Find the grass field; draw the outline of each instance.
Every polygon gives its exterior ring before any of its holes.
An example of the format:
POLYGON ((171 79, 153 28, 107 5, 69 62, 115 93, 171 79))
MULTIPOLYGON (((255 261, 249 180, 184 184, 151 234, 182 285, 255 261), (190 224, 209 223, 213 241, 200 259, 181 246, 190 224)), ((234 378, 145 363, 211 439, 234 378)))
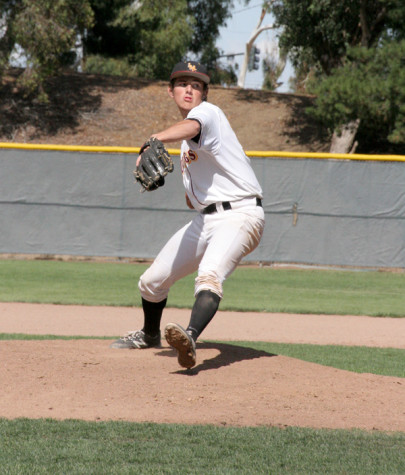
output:
MULTIPOLYGON (((12 421, 0 419, 0 472, 7 474, 96 474, 179 474, 282 474, 286 473, 381 474, 405 474, 405 433, 392 433, 334 430, 317 430, 293 427, 284 428, 266 427, 255 428, 142 424, 122 422, 91 422, 17 419, 12 421)), ((240 267, 226 284, 226 297, 221 304, 221 310, 260 311, 331 314, 348 314, 405 317, 405 275, 382 272, 366 272, 258 269, 240 267)), ((132 264, 2 260, 0 264, 0 301, 39 302, 67 304, 136 306, 140 304, 136 283, 145 266, 132 264)), ((237 342, 253 348, 354 371, 393 375, 404 378, 405 350, 336 347, 313 345, 289 345, 260 342, 237 342)), ((169 306, 182 307, 192 306, 193 276, 177 283, 170 295, 169 306)), ((0 339, 42 338, 2 334, 0 339)))
MULTIPOLYGON (((286 270, 266 268, 252 268, 243 266, 238 268, 224 284, 224 298, 219 309, 224 310, 317 314, 336 314, 405 317, 405 273, 304 270, 286 270)), ((83 262, 0 260, 0 301, 32 302, 66 304, 129 306, 140 306, 140 297, 137 288, 138 278, 148 266, 138 264, 83 262)), ((168 306, 180 308, 190 308, 194 300, 193 293, 195 276, 191 275, 176 283, 170 291, 168 306)))
POLYGON ((405 434, 368 433, 363 431, 317 430, 290 427, 286 428, 252 428, 143 424, 120 422, 86 422, 73 420, 60 422, 49 420, 34 421, 25 419, 10 421, 0 420, 0 460, 1 472, 8 475, 27 474, 191 474, 229 474, 350 474, 363 475, 404 474, 404 456, 405 434))

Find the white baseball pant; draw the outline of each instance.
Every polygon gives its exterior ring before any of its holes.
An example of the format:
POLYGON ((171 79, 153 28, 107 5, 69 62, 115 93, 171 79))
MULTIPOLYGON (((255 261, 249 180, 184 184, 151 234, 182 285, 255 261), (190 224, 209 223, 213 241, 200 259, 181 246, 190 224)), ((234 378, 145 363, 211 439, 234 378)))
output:
POLYGON ((178 280, 198 270, 197 276, 195 280, 195 296, 202 290, 210 290, 222 298, 223 294, 222 283, 235 269, 243 257, 250 253, 258 246, 264 230, 264 212, 263 208, 252 203, 252 199, 239 202, 235 209, 225 210, 219 205, 216 213, 204 215, 199 213, 194 219, 174 234, 160 252, 152 264, 140 278, 138 285, 142 296, 145 300, 152 302, 159 302, 167 298, 171 286, 178 280))

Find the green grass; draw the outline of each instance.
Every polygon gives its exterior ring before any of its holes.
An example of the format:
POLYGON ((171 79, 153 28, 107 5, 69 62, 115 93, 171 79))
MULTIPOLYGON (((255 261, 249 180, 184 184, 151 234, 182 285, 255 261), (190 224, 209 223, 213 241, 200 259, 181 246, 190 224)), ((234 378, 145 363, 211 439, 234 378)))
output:
POLYGON ((139 305, 141 300, 138 295, 137 282, 142 272, 146 269, 147 265, 136 265, 113 263, 71 262, 40 260, 1 260, 0 265, 0 301, 29 302, 39 303, 128 306, 139 305))
POLYGON ((224 305, 230 310, 236 310, 243 307, 245 302, 249 302, 250 310, 292 313, 334 314, 405 317, 405 274, 397 274, 386 272, 371 271, 367 272, 324 270, 297 270, 258 268, 246 268, 240 267, 225 283, 225 294, 224 305))
MULTIPOLYGON (((269 312, 359 315, 401 317, 405 317, 405 274, 373 271, 367 272, 358 272, 326 270, 296 270, 242 267, 238 268, 224 284, 224 298, 221 303, 220 310, 229 310, 269 312)), ((137 287, 138 279, 147 266, 143 264, 51 261, 31 260, 23 261, 15 260, 0 260, 0 301, 30 302, 64 304, 130 306, 139 306, 141 301, 137 287)), ((190 308, 194 300, 193 294, 195 274, 178 281, 172 288, 169 297, 168 306, 180 308, 190 308)))
POLYGON ((270 427, 243 428, 227 427, 143 424, 123 422, 88 422, 72 420, 63 421, 18 419, 11 421, 0 419, 0 464, 2 473, 11 475, 18 474, 180 474, 287 474, 399 474, 405 473, 405 433, 388 434, 379 432, 332 430, 317 430, 290 427, 285 429, 270 427))
MULTIPOLYGON (((305 428, 184 426, 180 425, 139 424, 124 422, 94 422, 16 419, 11 421, 0 418, 0 471, 8 475, 33 474, 179 474, 340 474, 405 474, 405 432, 389 434, 377 431, 314 430, 305 428)), ((307 270, 288 270, 239 267, 225 284, 225 297, 221 304, 221 310, 258 311, 385 316, 405 317, 405 275, 392 273, 307 270)), ((140 306, 137 282, 146 265, 117 263, 0 260, 0 301, 95 305, 140 306)), ((221 344, 244 346, 272 354, 284 355, 351 371, 405 377, 404 350, 394 349, 249 342, 228 342, 221 344)), ((193 304, 194 276, 190 276, 175 284, 169 298, 169 306, 190 308, 193 304)), ((79 336, 0 334, 0 340, 18 339, 89 338, 79 336)))
POLYGON ((380 348, 326 345, 294 344, 271 343, 265 342, 227 342, 227 344, 233 344, 274 354, 287 356, 310 362, 358 373, 368 373, 405 378, 405 350, 392 348, 380 348))

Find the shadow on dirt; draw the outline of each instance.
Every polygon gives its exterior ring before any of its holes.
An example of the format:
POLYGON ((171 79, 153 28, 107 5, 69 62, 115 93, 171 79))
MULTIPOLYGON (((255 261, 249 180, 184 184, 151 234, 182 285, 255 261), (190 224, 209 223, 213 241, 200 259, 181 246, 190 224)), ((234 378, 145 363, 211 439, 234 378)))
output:
POLYGON ((141 89, 149 84, 147 80, 109 76, 82 74, 71 72, 49 79, 46 83, 45 88, 49 98, 48 103, 41 103, 30 97, 25 97, 16 86, 16 81, 23 70, 15 69, 3 80, 0 90, 0 135, 12 141, 16 132, 22 129, 26 130, 27 140, 33 140, 39 135, 55 135, 61 130, 69 129, 73 133, 79 126, 84 114, 95 114, 101 106, 102 102, 101 90, 112 92, 117 92, 123 89, 141 89))
MULTIPOLYGON (((194 376, 203 371, 213 370, 242 361, 251 360, 264 357, 273 357, 278 355, 259 350, 240 346, 233 344, 229 344, 212 342, 204 342, 200 343, 197 343, 197 365, 193 368, 176 371, 175 373, 190 376, 194 376), (201 362, 198 362, 199 350, 203 350, 205 349, 214 349, 219 351, 218 355, 211 359, 206 359, 201 362)), ((161 356, 168 356, 177 358, 176 350, 170 349, 157 353, 161 356)))

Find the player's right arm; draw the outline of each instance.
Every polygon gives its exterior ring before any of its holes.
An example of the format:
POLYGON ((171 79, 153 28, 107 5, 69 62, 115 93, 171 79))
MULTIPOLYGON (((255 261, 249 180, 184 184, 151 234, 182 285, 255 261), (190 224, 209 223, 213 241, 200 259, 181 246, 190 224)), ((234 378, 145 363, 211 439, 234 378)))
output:
MULTIPOLYGON (((150 135, 154 137, 164 143, 178 142, 184 140, 189 140, 193 138, 200 133, 200 129, 201 127, 199 122, 195 120, 183 120, 158 133, 150 135)), ((140 155, 137 160, 136 164, 139 165, 140 161, 140 155)))
POLYGON ((152 137, 155 137, 164 143, 178 142, 184 140, 189 140, 193 138, 200 133, 200 123, 196 120, 183 120, 160 132, 152 135, 152 137))

